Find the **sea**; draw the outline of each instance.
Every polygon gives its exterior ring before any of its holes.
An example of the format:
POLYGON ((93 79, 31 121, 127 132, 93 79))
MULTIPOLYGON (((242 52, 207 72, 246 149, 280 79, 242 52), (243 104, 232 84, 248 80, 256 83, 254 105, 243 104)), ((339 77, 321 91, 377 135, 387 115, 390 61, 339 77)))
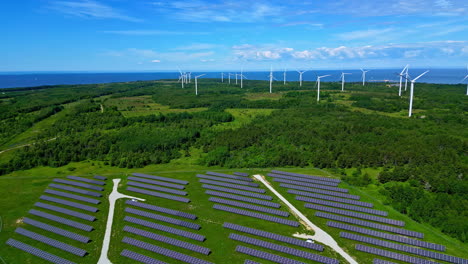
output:
MULTIPOLYGON (((52 85, 94 84, 103 83, 121 82, 142 81, 166 79, 179 79, 179 72, 4 72, 0 72, 0 88, 35 87, 35 86, 52 85)), ((444 69, 432 69, 425 75, 418 79, 418 82, 445 84, 456 84, 461 83, 462 79, 468 74, 466 69, 462 68, 444 69)), ((366 73, 366 80, 369 82, 380 82, 385 81, 398 82, 399 78, 398 74, 402 69, 373 69, 366 73)), ((303 81, 315 81, 317 76, 328 75, 332 75, 322 79, 322 82, 333 82, 340 81, 341 70, 320 70, 304 72, 303 76, 303 81)), ((269 72, 263 71, 247 71, 242 74, 249 80, 269 80, 269 72)), ((362 81, 361 70, 345 70, 346 73, 351 73, 345 77, 347 82, 358 82, 362 81)), ((192 72, 192 76, 205 74, 202 78, 216 78, 221 79, 221 72, 192 72)), ((295 71, 286 71, 286 81, 299 81, 299 74, 295 71)), ((409 69, 410 78, 413 78, 427 70, 425 69, 409 69)), ((284 71, 275 71, 273 74, 276 81, 283 81, 284 75, 284 71)), ((233 71, 225 71, 224 74, 231 73, 240 73, 233 71)), ((235 79, 235 76, 231 76, 231 81, 235 79)), ((228 77, 223 77, 226 81, 228 77)))

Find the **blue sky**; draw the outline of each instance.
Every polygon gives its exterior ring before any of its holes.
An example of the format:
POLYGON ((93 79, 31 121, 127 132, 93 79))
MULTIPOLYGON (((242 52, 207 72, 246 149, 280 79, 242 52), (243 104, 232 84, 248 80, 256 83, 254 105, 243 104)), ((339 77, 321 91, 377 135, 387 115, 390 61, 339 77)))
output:
POLYGON ((402 67, 408 63, 415 67, 464 67, 468 62, 468 0, 403 0, 275 1, 250 1, 238 0, 211 1, 197 0, 193 1, 55 0, 24 0, 20 1, 1 1, 0 16, 2 41, 0 41, 0 71, 143 71, 174 70, 179 67, 188 70, 230 70, 242 67, 246 70, 260 70, 269 69, 270 65, 278 69, 337 69, 402 67))

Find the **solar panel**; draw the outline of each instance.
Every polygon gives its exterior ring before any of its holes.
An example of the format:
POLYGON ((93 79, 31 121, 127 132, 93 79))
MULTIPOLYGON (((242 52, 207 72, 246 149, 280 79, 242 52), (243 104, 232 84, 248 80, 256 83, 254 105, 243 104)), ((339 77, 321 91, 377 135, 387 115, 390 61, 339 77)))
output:
POLYGON ((174 228, 148 221, 128 216, 124 216, 124 221, 125 221, 136 224, 154 229, 173 234, 188 238, 199 241, 204 241, 205 237, 201 235, 182 230, 174 228))
POLYGON ((373 230, 336 222, 328 221, 327 224, 328 226, 342 229, 368 235, 398 242, 415 246, 436 250, 442 251, 446 250, 445 246, 427 242, 418 240, 397 235, 390 234, 373 230))
POLYGON ((98 208, 69 201, 53 197, 45 195, 41 195, 40 198, 42 200, 53 202, 60 204, 61 204, 76 208, 91 212, 97 212, 98 210, 98 208))
POLYGON ((24 218, 23 221, 25 223, 44 230, 63 236, 83 243, 88 243, 90 240, 90 238, 85 236, 80 235, 60 228, 50 225, 28 218, 24 218))
POLYGON ((386 218, 378 216, 365 214, 356 212, 339 209, 319 205, 311 204, 305 204, 305 207, 311 209, 339 214, 367 220, 394 225, 399 226, 404 226, 405 222, 397 220, 391 219, 386 218))
POLYGON ((165 213, 167 214, 181 217, 194 220, 198 217, 195 215, 179 211, 161 207, 153 205, 147 204, 137 201, 127 200, 125 204, 130 205, 155 211, 165 213))
POLYGON ((276 208, 280 208, 281 206, 280 204, 269 201, 260 200, 252 198, 235 195, 231 194, 207 190, 209 191, 205 191, 206 194, 211 195, 217 196, 225 198, 247 202, 261 205, 276 208))
POLYGON ((69 191, 82 194, 91 196, 96 197, 102 197, 102 194, 100 193, 95 192, 81 189, 68 186, 61 185, 51 183, 53 184, 49 184, 48 188, 54 188, 69 191))
POLYGON ((236 248, 236 252, 237 252, 252 256, 271 261, 277 263, 298 264, 306 264, 305 262, 297 261, 293 259, 288 258, 265 252, 263 251, 257 250, 243 246, 238 245, 236 248))
POLYGON ((390 232, 399 234, 412 237, 423 238, 425 234, 417 232, 404 229, 386 225, 380 224, 375 223, 357 219, 321 212, 317 212, 316 211, 315 216, 333 220, 338 221, 345 222, 357 225, 359 225, 390 232))
POLYGON ((124 237, 122 241, 124 243, 126 243, 140 248, 145 249, 158 254, 163 255, 167 257, 179 260, 186 263, 197 264, 212 264, 212 263, 204 260, 187 255, 171 250, 164 248, 135 239, 127 237, 124 237))
POLYGON ((238 184, 248 186, 255 187, 259 187, 259 185, 258 183, 243 181, 245 180, 236 180, 225 178, 212 176, 208 176, 200 174, 195 175, 199 178, 211 180, 213 180, 225 182, 238 184))
POLYGON ((261 263, 254 261, 246 259, 244 262, 244 264, 261 264, 261 263))
POLYGON ((210 184, 227 187, 237 189, 254 192, 259 193, 265 193, 266 191, 264 189, 256 188, 245 186, 240 185, 232 184, 221 182, 211 180, 201 179, 200 178, 199 182, 204 183, 210 184))
POLYGON ((139 173, 132 173, 133 176, 141 177, 146 178, 160 180, 164 181, 169 182, 186 185, 190 182, 187 181, 170 178, 158 176, 145 174, 139 173))
POLYGON ((47 204, 39 202, 38 202, 34 204, 36 205, 35 206, 53 211, 72 216, 82 219, 92 222, 96 220, 97 219, 93 216, 85 214, 71 210, 60 207, 47 204))
POLYGON ((208 189, 220 191, 225 192, 242 195, 266 200, 270 200, 274 199, 270 196, 256 193, 252 193, 250 192, 233 189, 216 186, 205 184, 203 184, 202 187, 208 189))
POLYGON ((77 200, 94 204, 98 204, 101 202, 98 200, 94 199, 77 195, 59 191, 54 190, 50 189, 46 189, 45 192, 46 193, 64 197, 77 200))
POLYGON ((181 190, 185 189, 185 186, 183 185, 171 183, 169 183, 162 181, 153 180, 144 178, 134 177, 131 176, 127 179, 130 180, 140 182, 147 183, 155 185, 163 186, 167 187, 181 190))
POLYGON ((302 182, 294 180, 291 180, 279 178, 273 178, 273 181, 282 183, 293 184, 295 185, 308 187, 326 190, 337 192, 346 193, 350 192, 348 191, 350 190, 336 187, 322 185, 318 184, 302 182))
POLYGON ((332 196, 340 197, 350 199, 359 200, 360 198, 360 196, 343 193, 339 192, 335 192, 326 190, 319 189, 307 187, 299 186, 285 183, 281 183, 280 186, 280 187, 284 187, 292 189, 300 190, 305 191, 317 193, 324 194, 332 196))
POLYGON ((288 212, 270 208, 258 206, 254 205, 225 199, 215 197, 211 197, 210 196, 209 201, 233 206, 239 207, 251 210, 258 211, 271 214, 286 217, 290 216, 288 212))
POLYGON ((393 252, 385 250, 372 247, 364 246, 365 245, 356 244, 355 249, 359 251, 390 258, 409 263, 418 264, 438 264, 435 262, 419 258, 406 255, 393 252))
MULTIPOLYGON (((358 206, 351 205, 322 200, 318 199, 310 198, 305 198, 306 201, 310 203, 323 205, 340 208, 350 210, 366 213, 371 214, 383 216, 388 216, 388 212, 373 209, 365 208, 358 206)), ((296 200, 300 200, 302 199, 298 199, 296 200)))
POLYGON ((323 251, 324 247, 319 244, 307 243, 306 241, 290 237, 264 231, 243 226, 226 222, 222 225, 225 228, 258 236, 278 241, 302 247, 319 251, 323 251))
POLYGON ((121 254, 120 255, 145 264, 166 264, 168 263, 149 257, 135 252, 125 249, 121 252, 121 254))
POLYGON ((339 263, 339 260, 333 259, 315 254, 308 252, 284 246, 253 238, 233 233, 231 233, 228 238, 238 241, 265 248, 276 251, 300 257, 322 263, 339 263))
POLYGON ((55 182, 69 185, 76 186, 93 190, 99 191, 103 191, 104 189, 104 188, 97 186, 92 185, 79 182, 72 181, 61 179, 54 179, 53 182, 55 182))
POLYGON ((104 186, 105 184, 106 183, 98 180, 95 180, 81 177, 73 176, 67 176, 68 179, 77 180, 75 181, 80 181, 93 184, 104 186))
POLYGON ((329 186, 337 187, 339 184, 335 182, 331 182, 318 180, 303 178, 299 177, 289 176, 271 173, 269 173, 266 175, 274 178, 278 178, 300 182, 304 182, 317 184, 329 186))
POLYGON ((150 191, 138 188, 131 187, 127 187, 126 190, 129 191, 135 192, 152 196, 177 201, 187 203, 191 202, 190 201, 190 199, 176 196, 166 194, 153 191, 150 191))
POLYGON ((65 251, 81 257, 85 256, 87 252, 84 250, 70 245, 51 238, 49 238, 40 234, 27 230, 23 228, 18 228, 14 231, 17 233, 48 245, 65 251))
POLYGON ((247 173, 239 172, 235 172, 232 174, 239 176, 247 177, 250 175, 247 173))
MULTIPOLYGON (((232 175, 219 173, 207 172, 206 174, 213 176, 217 176, 219 177, 231 179, 245 181, 252 182, 254 181, 250 178, 243 176, 232 175)), ((201 175, 205 176, 207 175, 199 174, 197 175, 201 175)))
POLYGON ((198 230, 201 228, 200 225, 193 223, 188 222, 177 219, 164 216, 148 212, 135 209, 131 208, 125 208, 125 212, 130 213, 137 215, 142 216, 156 220, 157 220, 168 223, 185 227, 192 229, 198 230))
POLYGON ((136 182, 128 181, 127 184, 131 186, 134 186, 148 189, 165 192, 178 195, 186 196, 188 193, 184 191, 181 191, 168 188, 162 187, 146 184, 136 182))
POLYGON ((65 259, 37 248, 21 242, 11 238, 5 243, 11 246, 36 256, 40 258, 51 262, 57 264, 76 264, 73 262, 65 259))
POLYGON ((92 226, 87 225, 71 220, 61 217, 50 214, 40 211, 32 209, 28 212, 31 214, 53 221, 82 230, 87 231, 89 232, 93 230, 92 226))
POLYGON ((299 223, 296 221, 294 221, 282 218, 272 216, 254 212, 244 210, 227 206, 216 204, 212 207, 215 209, 233 213, 237 214, 256 218, 261 219, 272 222, 274 222, 291 226, 295 227, 299 227, 299 223))
POLYGON ((97 175, 96 175, 92 178, 105 181, 106 179, 107 181, 107 178, 103 176, 97 175))
POLYGON ((287 172, 275 170, 273 170, 270 172, 277 174, 279 174, 291 176, 295 176, 305 178, 315 179, 317 180, 335 182, 340 183, 341 181, 342 180, 332 178, 317 176, 302 174, 287 172))
POLYGON ((378 259, 373 259, 373 264, 396 264, 396 263, 389 261, 378 259))
POLYGON ((161 235, 150 232, 140 229, 128 226, 125 226, 123 230, 127 232, 145 237, 149 238, 153 240, 161 242, 189 250, 200 253, 205 255, 209 255, 211 251, 211 250, 205 247, 200 246, 179 240, 161 235))
MULTIPOLYGON (((295 194, 300 195, 317 198, 325 200, 328 200, 343 203, 351 204, 365 207, 372 208, 374 204, 360 201, 346 199, 344 198, 339 198, 331 196, 306 192, 295 190, 288 189, 287 192, 291 194, 295 194)), ((308 199, 305 197, 296 196, 296 199, 300 200, 299 198, 304 199, 308 199)), ((303 201, 309 201, 307 200, 301 200, 303 201)))

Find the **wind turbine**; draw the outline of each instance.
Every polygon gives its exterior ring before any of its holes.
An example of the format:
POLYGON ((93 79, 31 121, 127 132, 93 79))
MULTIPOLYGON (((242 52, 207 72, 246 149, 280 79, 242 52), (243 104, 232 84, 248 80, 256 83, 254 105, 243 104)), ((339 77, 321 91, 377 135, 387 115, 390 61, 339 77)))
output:
POLYGON ((409 71, 408 73, 409 69, 409 64, 406 70, 405 77, 405 91, 407 91, 407 85, 409 77, 409 71))
POLYGON ((352 73, 346 73, 342 72, 341 76, 342 86, 342 91, 344 91, 345 76, 345 75, 350 74, 352 73))
POLYGON ((428 72, 430 71, 428 70, 427 70, 415 78, 411 80, 410 95, 409 111, 409 115, 407 116, 411 117, 412 115, 413 96, 414 92, 414 85, 415 81, 421 77, 428 72))
POLYGON ((236 72, 235 77, 235 83, 237 86, 238 82, 238 75, 236 72))
POLYGON ((186 77, 186 83, 191 83, 191 72, 187 73, 188 77, 188 82, 187 79, 186 77))
MULTIPOLYGON (((462 80, 461 82, 465 81, 468 77, 468 73, 462 80)), ((468 82, 467 85, 466 95, 468 95, 468 82)), ((467 73, 468 71, 468 64, 467 66, 467 73)))
POLYGON ((194 77, 195 81, 195 92, 197 96, 198 94, 198 89, 197 82, 198 78, 205 75, 206 74, 202 74, 194 77))
POLYGON ((221 80, 223 84, 224 82, 224 75, 226 74, 222 73, 221 74, 221 80))
POLYGON ((246 78, 243 74, 243 69, 241 69, 240 80, 241 88, 243 88, 243 79, 246 78))
POLYGON ((332 75, 324 75, 322 76, 317 76, 317 85, 318 83, 317 90, 317 102, 319 102, 320 98, 320 82, 321 78, 327 77, 332 75))
POLYGON ((368 70, 366 71, 361 68, 360 71, 361 69, 362 73, 363 87, 365 85, 365 81, 366 73, 370 71, 371 70, 368 70))
POLYGON ((308 71, 296 71, 299 73, 299 77, 300 87, 302 87, 302 74, 308 71))
POLYGON ((284 81, 284 85, 286 85, 286 69, 284 69, 283 76, 284 81))
POLYGON ((180 81, 181 83, 182 88, 184 88, 185 79, 185 75, 179 68, 180 76, 178 82, 180 81))
POLYGON ((230 73, 228 75, 228 83, 231 84, 231 75, 234 75, 230 73))
POLYGON ((270 67, 270 74, 269 76, 270 80, 269 78, 270 82, 270 93, 272 93, 272 85, 274 77, 273 74, 272 67, 270 67))
MULTIPOLYGON (((401 96, 402 84, 402 80, 404 76, 403 75, 407 70, 409 66, 410 65, 406 65, 403 69, 399 75, 400 75, 399 91, 399 96, 401 96)), ((406 75, 405 79, 407 83, 407 76, 406 75)), ((405 91, 406 89, 406 84, 405 86, 405 91)), ((407 75, 407 71, 406 74, 407 75)))

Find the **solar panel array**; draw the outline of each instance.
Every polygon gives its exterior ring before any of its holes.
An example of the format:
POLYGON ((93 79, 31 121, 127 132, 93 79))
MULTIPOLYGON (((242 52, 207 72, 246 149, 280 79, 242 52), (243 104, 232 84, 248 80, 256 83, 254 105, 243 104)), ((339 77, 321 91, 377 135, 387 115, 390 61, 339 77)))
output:
POLYGON ((213 180, 225 182, 238 184, 248 186, 255 187, 259 187, 259 185, 258 183, 250 182, 243 180, 237 180, 220 177, 210 176, 200 174, 195 175, 199 178, 211 180, 213 180))
POLYGON ((204 183, 210 184, 227 187, 237 189, 254 192, 259 193, 265 193, 266 191, 264 189, 256 188, 245 186, 238 185, 215 181, 212 180, 200 179, 199 182, 204 183))
POLYGON ((289 176, 271 173, 268 173, 267 176, 284 179, 297 181, 304 182, 313 183, 323 185, 331 186, 335 187, 339 185, 338 183, 311 179, 298 177, 289 176))
POLYGON ((305 264, 307 263, 288 258, 269 253, 262 251, 243 246, 238 245, 236 248, 236 252, 237 252, 252 256, 271 261, 277 263, 298 264, 305 264))
POLYGON ((96 175, 92 178, 105 181, 106 179, 107 181, 107 178, 103 176, 97 175, 96 175))
POLYGON ((197 219, 197 216, 192 214, 187 213, 171 209, 161 207, 144 203, 130 200, 127 200, 125 204, 130 205, 155 211, 165 213, 167 214, 181 217, 194 220, 197 219))
POLYGON ((128 181, 127 184, 131 186, 134 186, 148 189, 165 192, 168 193, 179 195, 186 196, 188 193, 184 191, 176 190, 168 188, 156 186, 154 185, 140 183, 136 182, 128 181))
POLYGON ((258 262, 246 259, 244 262, 244 264, 261 264, 258 262))
POLYGON ((247 173, 239 172, 235 172, 233 174, 238 176, 242 176, 247 177, 250 175, 247 173))
POLYGON ((96 197, 102 197, 102 194, 100 193, 95 192, 87 190, 85 190, 68 186, 57 184, 53 184, 53 183, 48 186, 48 187, 58 189, 69 191, 82 194, 91 196, 96 197))
POLYGON ((84 183, 67 180, 61 179, 54 179, 53 182, 55 182, 70 185, 76 186, 88 189, 99 191, 103 191, 105 189, 103 188, 98 186, 87 184, 84 183))
POLYGON ((322 185, 318 184, 302 182, 295 180, 291 180, 279 178, 273 178, 273 181, 283 183, 292 184, 307 187, 326 190, 343 193, 348 193, 349 191, 350 190, 346 189, 335 187, 322 185))
POLYGON ((11 238, 5 243, 11 246, 26 252, 53 263, 60 264, 75 264, 75 263, 62 258, 50 253, 49 253, 37 248, 11 238))
POLYGON ((105 184, 106 183, 101 181, 89 179, 81 177, 73 176, 67 176, 68 179, 77 180, 75 181, 80 181, 93 184, 104 186, 105 184))
POLYGON ((23 221, 25 223, 44 230, 63 236, 83 243, 88 243, 90 240, 90 238, 85 236, 68 231, 54 226, 46 224, 42 222, 38 221, 28 218, 24 218, 23 221))
POLYGON ((148 179, 144 178, 136 177, 129 176, 131 177, 128 177, 128 180, 131 180, 139 182, 147 183, 155 185, 163 186, 167 187, 181 190, 185 189, 185 186, 183 185, 171 183, 169 183, 161 181, 148 179))
POLYGON ((60 204, 65 205, 83 210, 91 212, 97 212, 98 210, 98 208, 73 202, 66 200, 61 199, 45 195, 40 196, 41 201, 42 200, 53 202, 60 204))
POLYGON ((200 225, 193 223, 184 221, 177 219, 164 216, 156 214, 127 207, 126 209, 125 207, 125 212, 130 213, 137 215, 142 216, 156 220, 180 226, 186 227, 192 229, 198 230, 201 228, 200 225))
POLYGON ((233 206, 239 207, 251 210, 272 214, 280 216, 286 217, 290 216, 288 212, 270 208, 258 206, 254 205, 225 199, 215 197, 211 197, 210 196, 209 201, 233 206))
POLYGON ((389 224, 399 226, 404 226, 405 222, 397 220, 385 218, 383 217, 371 215, 350 211, 339 209, 312 204, 305 204, 305 207, 311 209, 339 214, 353 217, 358 218, 369 220, 377 222, 389 224))
POLYGON ((142 263, 149 264, 167 264, 167 263, 138 253, 125 249, 121 252, 121 254, 120 255, 142 263))
MULTIPOLYGON (((371 208, 373 207, 373 204, 360 201, 347 199, 343 198, 339 198, 331 196, 326 195, 307 192, 306 192, 295 190, 288 189, 287 192, 291 194, 303 195, 304 196, 322 199, 322 200, 326 200, 350 204, 360 206, 371 208)), ((304 197, 297 196, 296 199, 298 200, 305 201, 309 201, 307 200, 303 200, 308 198, 304 197)))
POLYGON ((342 229, 359 233, 369 235, 386 239, 415 246, 436 250, 442 251, 446 250, 445 246, 427 242, 409 238, 400 236, 377 231, 359 227, 331 221, 328 221, 327 224, 328 226, 342 229))
POLYGON ((419 258, 406 255, 393 252, 385 250, 372 247, 364 246, 365 245, 356 244, 355 248, 356 250, 372 254, 390 258, 409 263, 418 264, 438 264, 435 262, 419 258))
POLYGON ((271 200, 273 199, 271 196, 267 195, 263 195, 261 194, 244 191, 233 189, 222 187, 212 185, 204 184, 203 183, 202 187, 208 189, 231 193, 246 196, 262 199, 267 200, 271 200))
POLYGON ((100 202, 99 200, 86 197, 78 195, 68 193, 60 191, 58 191, 50 189, 46 189, 45 192, 46 193, 55 195, 72 199, 90 203, 95 204, 99 204, 100 202))
POLYGON ((256 218, 278 223, 296 227, 300 226, 298 225, 300 224, 296 221, 289 220, 282 218, 272 216, 254 212, 244 210, 236 208, 216 204, 212 207, 215 209, 233 213, 237 214, 256 218))
POLYGON ((188 263, 195 264, 210 264, 212 263, 201 259, 190 256, 171 250, 147 243, 142 241, 127 237, 124 237, 122 241, 123 242, 137 247, 151 251, 158 254, 162 255, 188 263))
MULTIPOLYGON (((206 174, 214 176, 218 176, 219 177, 231 179, 245 181, 252 182, 254 181, 250 178, 243 176, 239 176, 226 174, 210 172, 207 172, 206 174)), ((205 176, 206 175, 200 174, 196 174, 199 175, 205 176)))
POLYGON ((316 211, 315 216, 333 220, 338 221, 364 226, 395 233, 403 235, 412 237, 423 238, 425 234, 417 232, 404 229, 391 226, 384 225, 357 219, 342 216, 330 214, 322 212, 317 212, 316 211))
POLYGON ((164 177, 152 175, 150 175, 139 173, 132 173, 133 176, 146 178, 160 180, 164 181, 169 182, 186 185, 188 184, 188 181, 181 180, 164 177))
POLYGON ((396 264, 396 263, 389 261, 378 259, 373 259, 373 264, 396 264))
POLYGON ((92 222, 96 220, 96 218, 95 217, 91 215, 85 214, 71 210, 60 207, 47 204, 39 202, 38 202, 34 204, 36 205, 35 206, 53 211, 62 213, 68 215, 72 216, 92 222))
POLYGON ((82 230, 87 231, 89 232, 93 230, 92 226, 87 225, 71 220, 61 217, 50 214, 40 211, 32 209, 28 212, 31 214, 53 221, 82 230))
POLYGON ((322 256, 304 251, 272 243, 266 241, 260 240, 245 236, 232 233, 229 236, 229 238, 238 241, 265 248, 276 251, 300 257, 322 263, 331 263, 338 264, 339 262, 338 260, 322 256))
POLYGON ((227 198, 235 200, 247 202, 261 205, 275 208, 279 208, 282 206, 278 203, 276 203, 269 201, 260 200, 252 198, 235 195, 231 194, 207 190, 209 191, 205 191, 206 194, 211 195, 227 198))
POLYGON ((133 187, 127 187, 126 190, 129 191, 135 192, 152 196, 177 201, 187 203, 191 202, 190 201, 190 199, 176 196, 166 194, 158 192, 152 191, 147 190, 133 187))
POLYGON ((319 176, 315 176, 302 174, 287 172, 275 170, 272 170, 271 172, 276 174, 280 174, 284 175, 301 177, 303 178, 307 178, 319 180, 324 181, 335 182, 340 183, 341 181, 342 180, 331 178, 323 177, 319 176))
POLYGON ((48 237, 42 235, 25 229, 23 228, 18 228, 14 231, 17 233, 43 243, 62 250, 73 254, 82 257, 87 253, 85 250, 78 248, 73 246, 48 237))
MULTIPOLYGON (((388 212, 367 208, 363 208, 363 207, 345 204, 338 203, 334 202, 311 198, 306 198, 308 203, 309 202, 315 204, 319 204, 334 207, 361 212, 383 216, 388 216, 388 212)), ((296 199, 299 200, 301 199, 296 199)))
POLYGON ((360 198, 360 196, 354 195, 338 192, 336 192, 325 190, 313 188, 300 186, 285 183, 281 183, 280 186, 292 189, 300 190, 305 191, 312 192, 329 195, 332 196, 340 197, 350 199, 359 200, 360 198))

